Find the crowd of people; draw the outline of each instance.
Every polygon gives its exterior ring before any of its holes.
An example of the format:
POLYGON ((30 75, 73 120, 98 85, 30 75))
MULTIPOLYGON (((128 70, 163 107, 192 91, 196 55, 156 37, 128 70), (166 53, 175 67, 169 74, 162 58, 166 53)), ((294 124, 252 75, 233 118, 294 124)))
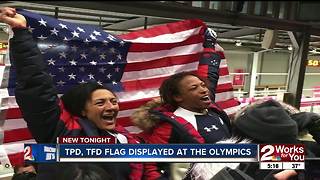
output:
MULTIPOLYGON (((138 143, 157 144, 184 143, 201 144, 206 143, 210 144, 228 140, 233 143, 302 143, 306 144, 306 157, 320 157, 319 145, 320 141, 320 114, 301 112, 289 105, 272 100, 264 101, 249 105, 238 112, 233 120, 220 108, 214 103, 215 97, 215 91, 219 76, 220 55, 215 52, 216 35, 214 31, 208 29, 205 35, 204 51, 198 65, 207 68, 200 68, 197 73, 184 72, 175 74, 164 81, 159 89, 160 97, 149 102, 139 108, 131 117, 136 126, 144 131, 138 137, 134 137, 122 127, 116 123, 119 108, 117 96, 113 91, 95 82, 91 82, 75 86, 59 98, 50 76, 46 71, 46 67, 36 43, 27 29, 25 18, 17 13, 14 8, 5 7, 0 9, 0 21, 9 24, 15 34, 10 40, 10 58, 16 69, 16 86, 15 93, 17 102, 29 129, 35 139, 39 143, 55 143, 57 136, 100 136, 111 135, 116 137, 118 143, 127 143, 134 144, 138 143), (313 137, 313 141, 301 141, 298 134, 308 131, 313 137)), ((150 180, 173 179, 274 179, 306 179, 319 178, 320 174, 318 168, 320 164, 316 161, 307 161, 305 170, 298 171, 292 170, 259 170, 258 163, 124 163, 104 163, 46 164, 36 164, 31 178, 50 180, 50 179, 113 179, 118 180, 131 179, 135 180, 144 179, 150 180)), ((32 173, 23 169, 19 174, 32 173)), ((22 175, 15 175, 17 180, 22 175)))

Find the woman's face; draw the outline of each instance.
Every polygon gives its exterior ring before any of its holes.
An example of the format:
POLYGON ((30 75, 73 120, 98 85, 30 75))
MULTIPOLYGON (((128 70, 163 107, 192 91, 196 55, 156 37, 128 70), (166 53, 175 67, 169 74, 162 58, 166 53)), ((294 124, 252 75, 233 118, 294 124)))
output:
POLYGON ((99 129, 108 130, 113 130, 115 127, 116 119, 119 109, 118 101, 116 96, 111 92, 105 89, 96 89, 91 95, 91 99, 89 99, 86 103, 85 108, 82 112, 82 115, 86 117, 96 125, 99 129))
POLYGON ((211 100, 209 96, 209 90, 204 82, 197 77, 196 76, 188 75, 183 78, 179 83, 179 92, 180 94, 174 97, 179 106, 191 111, 196 112, 201 112, 210 106, 211 102, 211 100))

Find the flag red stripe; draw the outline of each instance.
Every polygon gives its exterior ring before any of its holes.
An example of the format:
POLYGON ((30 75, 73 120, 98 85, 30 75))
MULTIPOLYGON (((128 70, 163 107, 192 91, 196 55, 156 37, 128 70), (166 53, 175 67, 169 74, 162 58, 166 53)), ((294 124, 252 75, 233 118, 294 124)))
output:
POLYGON ((218 93, 226 92, 229 91, 233 91, 233 87, 231 83, 225 83, 227 84, 222 84, 218 85, 215 92, 218 93))
POLYGON ((16 129, 4 131, 4 138, 3 143, 7 143, 17 141, 19 141, 33 139, 31 134, 29 130, 26 128, 19 128, 21 129, 16 129))
POLYGON ((18 152, 20 153, 9 154, 8 157, 12 166, 15 166, 24 165, 24 152, 18 152))
POLYGON ((129 81, 122 82, 122 85, 124 89, 124 91, 133 91, 146 89, 155 88, 159 88, 161 84, 168 76, 164 76, 166 77, 161 77, 155 78, 145 79, 129 81))
POLYGON ((166 50, 181 46, 189 45, 193 44, 202 43, 203 41, 203 36, 199 35, 196 35, 192 36, 186 40, 181 42, 173 43, 132 43, 129 49, 129 52, 150 52, 155 51, 166 50))
POLYGON ((133 126, 133 124, 130 118, 131 117, 120 117, 122 118, 117 118, 117 124, 124 126, 122 127, 133 126))
POLYGON ((219 76, 224 76, 229 75, 228 67, 220 67, 219 70, 219 76))
POLYGON ((145 89, 156 88, 160 87, 161 83, 166 79, 168 78, 166 77, 158 77, 160 78, 155 78, 139 80, 129 81, 123 82, 122 85, 125 91, 132 91, 141 90, 145 89))
POLYGON ((206 26, 202 21, 197 19, 192 19, 194 20, 187 20, 178 22, 170 23, 165 25, 161 25, 150 28, 146 30, 140 30, 126 34, 117 36, 123 39, 130 40, 135 39, 141 37, 149 38, 150 37, 154 37, 160 35, 166 34, 170 34, 183 31, 190 29, 191 29, 203 26, 202 27, 203 31, 204 30, 206 26))
POLYGON ((22 117, 22 114, 19 108, 17 107, 15 108, 9 108, 6 113, 6 118, 9 119, 17 119, 22 117))
POLYGON ((124 71, 127 72, 133 71, 137 71, 149 69, 165 67, 182 64, 185 64, 195 62, 200 58, 200 54, 198 52, 197 54, 183 55, 182 56, 168 57, 163 58, 145 62, 129 63, 126 66, 124 71))
POLYGON ((225 55, 224 52, 220 51, 216 51, 220 56, 221 59, 225 59, 225 55))
POLYGON ((233 99, 229 99, 224 101, 215 102, 223 109, 226 109, 232 107, 234 107, 240 105, 239 100, 238 102, 235 98, 231 98, 233 99))
POLYGON ((137 108, 144 104, 152 99, 153 98, 146 98, 142 99, 144 98, 141 99, 132 101, 124 102, 120 102, 119 105, 120 110, 125 110, 137 108))

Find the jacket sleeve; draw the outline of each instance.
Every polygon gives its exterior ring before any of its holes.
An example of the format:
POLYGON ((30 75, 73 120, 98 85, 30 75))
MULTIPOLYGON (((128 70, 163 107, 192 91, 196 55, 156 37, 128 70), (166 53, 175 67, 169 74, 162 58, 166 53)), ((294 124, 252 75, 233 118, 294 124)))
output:
POLYGON ((215 95, 219 77, 219 68, 221 60, 221 58, 219 54, 213 49, 215 48, 204 48, 204 52, 201 54, 198 67, 198 75, 206 79, 207 81, 211 96, 212 96, 212 100, 214 103, 215 97, 215 95))
POLYGON ((292 114, 289 116, 297 123, 299 132, 303 131, 304 130, 308 130, 309 132, 312 136, 315 141, 319 144, 320 144, 320 115, 316 113, 308 112, 302 112, 298 113, 292 114))
POLYGON ((10 58, 16 70, 16 87, 15 92, 16 100, 22 112, 23 117, 27 123, 28 127, 36 141, 40 143, 45 143, 52 142, 55 129, 59 120, 60 114, 60 109, 58 103, 59 100, 51 78, 46 71, 46 67, 39 49, 30 32, 26 29, 13 29, 14 33, 14 37, 10 41, 10 58))
MULTIPOLYGON (((129 165, 131 169, 131 171, 129 179, 132 180, 141 180, 143 175, 143 163, 137 162, 132 162, 134 163, 129 163, 129 165)), ((130 144, 138 144, 139 142, 123 127, 117 124, 116 129, 117 132, 122 134, 127 137, 129 145, 130 144)))
MULTIPOLYGON (((170 136, 172 130, 172 126, 168 123, 167 122, 163 122, 153 130, 151 135, 144 141, 149 144, 168 144, 170 136)), ((159 164, 155 162, 148 162, 144 163, 144 176, 143 174, 144 179, 149 180, 163 180, 168 179, 163 176, 162 175, 160 167, 159 169, 159 164)))

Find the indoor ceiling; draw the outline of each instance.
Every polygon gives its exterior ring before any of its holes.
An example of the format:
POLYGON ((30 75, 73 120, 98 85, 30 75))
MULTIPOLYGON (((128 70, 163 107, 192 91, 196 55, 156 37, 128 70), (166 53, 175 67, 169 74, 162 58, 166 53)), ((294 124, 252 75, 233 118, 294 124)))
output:
MULTIPOLYGON (((21 8, 42 14, 52 16, 57 16, 61 20, 83 24, 96 25, 111 33, 117 34, 121 34, 135 30, 160 24, 177 21, 179 19, 167 19, 156 17, 144 16, 132 14, 104 11, 86 9, 82 9, 70 7, 43 4, 40 2, 35 3, 16 1, 4 1, 0 3, 1 7, 7 6, 21 8)), ((208 27, 213 28, 218 34, 218 41, 221 43, 238 44, 250 48, 254 51, 261 50, 261 44, 265 35, 266 29, 262 28, 258 28, 217 23, 207 23, 208 27)), ((277 31, 277 41, 275 49, 286 49, 291 46, 290 32, 282 31, 277 31)), ((317 49, 320 49, 320 36, 311 35, 310 42, 310 52, 315 54, 317 49)))

